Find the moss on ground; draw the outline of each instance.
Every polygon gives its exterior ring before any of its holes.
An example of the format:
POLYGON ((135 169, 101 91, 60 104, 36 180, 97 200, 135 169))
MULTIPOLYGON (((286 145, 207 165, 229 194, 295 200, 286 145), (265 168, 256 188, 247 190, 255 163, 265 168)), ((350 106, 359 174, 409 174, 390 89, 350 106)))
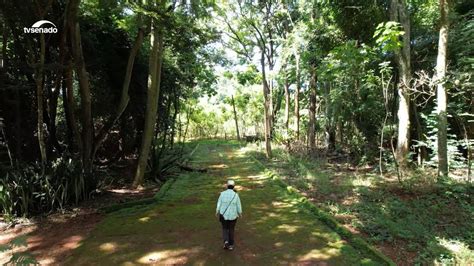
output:
POLYGON ((382 262, 360 250, 353 247, 335 232, 318 220, 314 214, 306 208, 302 208, 297 198, 291 196, 266 174, 264 169, 240 149, 238 143, 231 143, 206 141, 201 143, 193 155, 192 163, 210 169, 207 173, 186 173, 177 178, 159 202, 146 206, 139 206, 120 210, 109 214, 66 262, 71 265, 108 265, 112 264, 127 265, 154 264, 224 264, 239 265, 246 264, 265 265, 295 263, 312 264, 323 262, 330 265, 380 265, 382 262), (214 215, 216 201, 225 181, 230 178, 236 179, 244 210, 244 217, 238 221, 236 229, 236 250, 232 252, 221 250, 220 225, 214 215))

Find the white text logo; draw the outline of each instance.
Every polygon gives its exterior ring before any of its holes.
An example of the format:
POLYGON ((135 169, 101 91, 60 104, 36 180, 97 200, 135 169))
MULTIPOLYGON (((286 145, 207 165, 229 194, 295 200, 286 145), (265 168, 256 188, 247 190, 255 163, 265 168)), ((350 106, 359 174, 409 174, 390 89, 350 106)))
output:
POLYGON ((55 24, 47 20, 40 20, 35 23, 29 28, 24 27, 24 33, 57 33, 58 31, 58 30, 55 24), (44 25, 44 24, 48 24, 53 25, 48 28, 44 27, 40 27, 44 25))

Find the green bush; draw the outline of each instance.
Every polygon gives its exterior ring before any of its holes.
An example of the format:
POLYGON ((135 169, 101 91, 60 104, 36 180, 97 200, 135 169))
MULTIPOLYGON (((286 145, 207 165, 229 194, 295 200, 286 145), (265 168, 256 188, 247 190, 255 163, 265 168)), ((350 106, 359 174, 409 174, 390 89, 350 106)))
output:
POLYGON ((60 158, 52 163, 50 167, 46 169, 44 175, 40 166, 36 164, 25 165, 9 171, 0 179, 0 206, 1 210, 7 219, 17 216, 26 216, 37 213, 45 213, 59 209, 63 209, 66 204, 72 203, 76 203, 88 197, 88 192, 95 188, 94 184, 82 174, 79 160, 75 160, 71 158, 60 158))

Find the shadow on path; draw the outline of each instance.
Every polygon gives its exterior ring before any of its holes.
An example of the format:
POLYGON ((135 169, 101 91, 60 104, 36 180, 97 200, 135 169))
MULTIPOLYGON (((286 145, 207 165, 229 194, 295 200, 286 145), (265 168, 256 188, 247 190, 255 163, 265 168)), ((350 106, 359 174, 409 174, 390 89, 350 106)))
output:
POLYGON ((216 141, 201 143, 193 156, 193 163, 209 169, 208 173, 187 173, 180 176, 160 203, 143 207, 124 209, 111 214, 104 219, 67 261, 69 265, 88 265, 195 264, 263 265, 282 264, 315 265, 339 265, 378 264, 344 241, 334 232, 309 213, 296 207, 297 202, 287 197, 275 183, 268 180, 259 166, 236 145, 216 141), (230 178, 235 178, 243 206, 244 217, 237 222, 236 233, 236 249, 232 252, 222 250, 220 224, 214 214, 216 201, 225 181, 230 178))

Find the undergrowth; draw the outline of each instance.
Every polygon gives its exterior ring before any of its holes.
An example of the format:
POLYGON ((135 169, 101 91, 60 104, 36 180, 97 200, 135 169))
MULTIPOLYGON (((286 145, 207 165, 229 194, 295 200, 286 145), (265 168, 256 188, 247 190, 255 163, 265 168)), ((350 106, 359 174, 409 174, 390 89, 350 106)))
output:
POLYGON ((341 222, 365 235, 367 240, 377 245, 389 245, 396 249, 399 254, 415 254, 413 264, 470 265, 474 262, 474 196, 474 185, 456 182, 425 182, 430 176, 419 177, 423 174, 419 170, 417 174, 408 180, 408 186, 402 186, 391 179, 379 177, 376 173, 349 171, 339 166, 327 163, 321 160, 310 160, 303 156, 291 155, 283 150, 279 149, 274 151, 274 156, 273 160, 267 160, 261 152, 254 150, 253 155, 265 164, 268 168, 278 172, 285 180, 289 184, 310 197, 317 206, 331 213, 341 222))

